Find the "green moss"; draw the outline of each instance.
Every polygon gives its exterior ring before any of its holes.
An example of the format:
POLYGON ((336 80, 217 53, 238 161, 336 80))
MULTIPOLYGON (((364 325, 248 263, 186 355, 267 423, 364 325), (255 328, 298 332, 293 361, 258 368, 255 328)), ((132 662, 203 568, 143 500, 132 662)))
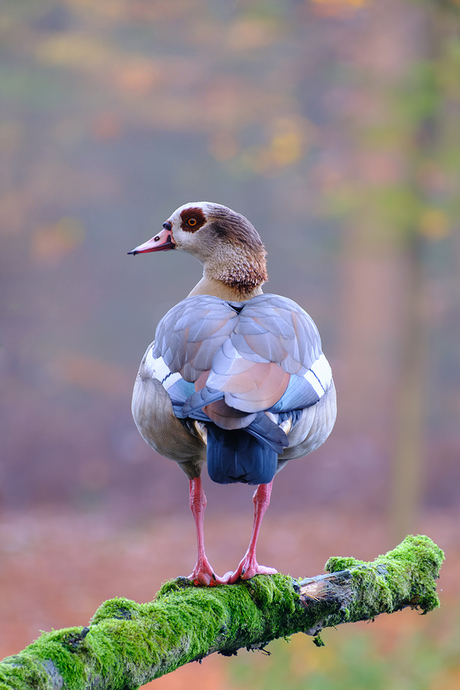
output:
POLYGON ((350 569, 359 566, 365 565, 365 562, 355 559, 351 557, 331 557, 327 562, 325 566, 325 571, 332 573, 350 569))
POLYGON ((350 558, 330 558, 325 566, 325 570, 332 573, 347 569, 351 572, 355 597, 353 610, 344 609, 341 614, 345 620, 368 620, 383 612, 390 613, 409 605, 419 608, 424 614, 440 605, 435 586, 435 581, 439 576, 439 571, 444 558, 442 550, 427 537, 409 535, 399 546, 371 563, 367 563, 350 558))
POLYGON ((429 537, 422 535, 410 535, 397 547, 384 556, 378 557, 374 563, 377 571, 387 567, 387 578, 392 595, 398 590, 406 592, 414 605, 425 613, 439 606, 439 599, 436 593, 435 580, 439 578, 439 572, 444 559, 444 553, 429 537))
MULTIPOLYGON (((400 546, 372 563, 366 563, 350 558, 331 558, 325 566, 330 572, 347 569, 352 577, 344 578, 336 589, 341 595, 301 601, 297 583, 286 575, 260 576, 239 584, 213 587, 198 587, 183 577, 164 584, 154 601, 143 605, 121 597, 107 601, 97 610, 88 628, 71 628, 44 634, 21 654, 0 664, 0 690, 40 688, 49 690, 62 686, 74 690, 89 686, 123 690, 134 689, 190 661, 199 659, 216 651, 228 655, 235 654, 239 648, 262 649, 267 642, 302 631, 317 635, 320 628, 345 622, 372 618, 382 612, 390 612, 407 605, 416 606, 427 612, 439 604, 435 590, 435 582, 443 557, 442 551, 426 537, 408 537, 400 546)), ((316 644, 321 644, 321 638, 315 636, 316 644)))
MULTIPOLYGON (((266 607, 273 604, 278 605, 281 601, 285 602, 292 601, 292 592, 293 580, 288 576, 277 574, 270 577, 264 576, 257 576, 245 582, 244 585, 247 589, 253 601, 260 607, 266 607)), ((292 602, 291 611, 295 607, 292 602)))
POLYGON ((37 659, 25 652, 23 652, 19 655, 8 657, 1 662, 0 675, 0 690, 10 690, 15 687, 15 690, 30 690, 30 688, 48 688, 49 676, 43 664, 37 659))
POLYGON ((143 605, 128 599, 116 597, 103 603, 98 609, 94 615, 91 622, 97 624, 102 621, 108 619, 130 620, 139 618, 143 610, 143 605))
POLYGON ((67 639, 71 639, 81 633, 82 627, 77 628, 71 628, 44 634, 19 655, 5 660, 9 667, 9 671, 14 673, 15 681, 18 676, 26 687, 42 687, 50 681, 50 670, 54 667, 56 674, 61 676, 65 686, 75 688, 84 686, 86 677, 84 660, 79 656, 75 654, 70 645, 66 643, 67 639))
POLYGON ((183 591, 185 589, 195 589, 196 587, 193 582, 184 577, 179 577, 163 584, 156 596, 157 600, 168 595, 170 593, 183 591))

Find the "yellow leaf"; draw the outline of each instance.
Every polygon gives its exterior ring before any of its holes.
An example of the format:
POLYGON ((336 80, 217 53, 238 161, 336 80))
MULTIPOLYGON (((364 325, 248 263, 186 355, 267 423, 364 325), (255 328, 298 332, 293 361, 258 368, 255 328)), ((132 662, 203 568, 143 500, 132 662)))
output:
POLYGON ((442 209, 431 207, 423 210, 420 220, 420 232, 426 237, 431 240, 442 240, 450 234, 450 230, 449 219, 446 213, 442 209))
POLYGON ((64 217, 54 224, 41 227, 37 231, 32 238, 31 248, 33 258, 42 262, 55 264, 64 256, 73 250, 84 241, 85 233, 85 229, 78 219, 69 217, 64 217))

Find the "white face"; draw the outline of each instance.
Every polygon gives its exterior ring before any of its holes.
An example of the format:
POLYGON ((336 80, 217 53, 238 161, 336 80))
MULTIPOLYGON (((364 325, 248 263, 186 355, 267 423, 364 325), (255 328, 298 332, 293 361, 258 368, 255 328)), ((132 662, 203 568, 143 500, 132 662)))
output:
POLYGON ((177 249, 181 249, 193 255, 204 264, 218 264, 223 269, 229 261, 245 263, 250 255, 261 254, 264 258, 265 252, 259 236, 255 229, 245 217, 220 204, 208 202, 191 202, 180 207, 173 213, 165 224, 177 249))
POLYGON ((167 222, 171 223, 172 229, 172 236, 177 249, 181 249, 190 253, 202 259, 209 255, 211 249, 206 241, 207 229, 209 226, 207 219, 209 216, 211 207, 214 205, 209 202, 190 202, 176 209, 167 222))

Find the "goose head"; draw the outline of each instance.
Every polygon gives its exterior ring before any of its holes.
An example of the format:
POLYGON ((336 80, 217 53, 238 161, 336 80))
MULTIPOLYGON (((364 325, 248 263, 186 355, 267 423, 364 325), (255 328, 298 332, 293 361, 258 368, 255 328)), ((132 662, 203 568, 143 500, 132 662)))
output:
POLYGON ((134 254, 178 249, 188 252, 198 259, 203 265, 203 278, 189 295, 213 294, 224 299, 239 301, 246 300, 262 292, 261 286, 268 280, 266 269, 266 252, 259 235, 247 218, 225 206, 209 202, 190 202, 176 209, 164 224, 161 232, 148 241, 138 246, 129 253, 134 254))

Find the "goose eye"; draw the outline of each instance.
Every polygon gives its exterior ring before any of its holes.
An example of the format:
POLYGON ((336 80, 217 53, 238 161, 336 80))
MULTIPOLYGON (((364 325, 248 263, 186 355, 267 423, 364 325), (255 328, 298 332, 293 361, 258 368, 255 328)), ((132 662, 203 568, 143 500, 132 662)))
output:
POLYGON ((180 218, 180 225, 183 231, 190 232, 196 232, 200 228, 206 223, 206 219, 202 210, 198 207, 193 207, 191 208, 187 208, 182 211, 180 218))

